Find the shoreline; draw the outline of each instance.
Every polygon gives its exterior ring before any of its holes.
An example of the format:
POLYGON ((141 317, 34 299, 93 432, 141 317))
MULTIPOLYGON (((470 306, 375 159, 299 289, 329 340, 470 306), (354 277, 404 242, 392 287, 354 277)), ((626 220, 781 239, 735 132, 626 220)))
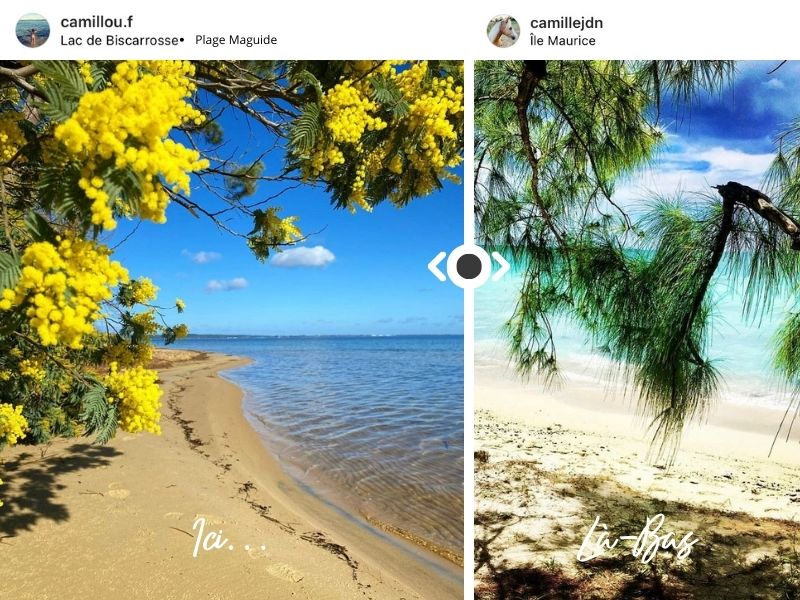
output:
POLYGON ((778 440, 771 458, 767 456, 783 411, 718 401, 702 422, 688 426, 674 456, 654 454, 645 420, 636 413, 635 399, 615 387, 599 388, 584 382, 566 381, 559 389, 548 389, 537 383, 523 383, 509 370, 476 362, 475 421, 476 454, 475 477, 476 598, 483 600, 512 596, 619 598, 658 597, 723 599, 780 596, 800 591, 800 580, 793 577, 800 565, 795 543, 800 537, 800 457, 796 450, 800 432, 795 428, 788 443, 778 440), (662 551, 653 568, 644 567, 624 542, 601 558, 579 563, 576 555, 596 516, 607 526, 611 536, 638 534, 648 517, 665 514, 664 530, 674 532, 679 540, 687 531, 699 539, 689 558, 679 559, 670 551, 662 551))
MULTIPOLYGON (((425 581, 427 577, 425 571, 430 570, 461 586, 461 565, 413 538, 408 538, 390 530, 378 529, 344 507, 320 495, 310 486, 294 478, 270 451, 246 416, 244 409, 245 390, 222 373, 250 364, 250 359, 230 356, 238 362, 233 366, 214 371, 214 375, 234 387, 238 398, 234 418, 238 417, 236 428, 241 436, 255 438, 263 456, 243 444, 241 449, 250 453, 254 458, 253 466, 258 467, 260 462, 277 480, 277 489, 272 493, 273 500, 286 501, 287 509, 305 517, 313 525, 331 530, 334 535, 348 541, 354 548, 352 554, 360 558, 360 562, 375 562, 382 570, 397 571, 395 575, 406 583, 425 581), (410 569, 413 576, 406 577, 405 569, 410 569)), ((329 549, 349 563, 344 554, 349 546, 345 544, 343 548, 329 549)), ((214 414, 206 414, 197 418, 207 418, 206 426, 214 426, 214 414)), ((256 512, 263 512, 256 501, 248 500, 256 512)), ((315 540, 315 544, 325 547, 331 543, 315 540)), ((258 471, 250 473, 256 479, 260 479, 258 471)), ((427 597, 428 591, 424 589, 421 597, 427 597)), ((216 353, 202 352, 212 357, 216 353)), ((233 449, 234 457, 238 453, 233 449)))
POLYGON ((125 598, 286 598, 294 596, 320 598, 462 598, 462 573, 452 563, 393 537, 368 528, 298 485, 270 454, 242 411, 243 390, 218 373, 247 364, 247 360, 219 354, 175 351, 184 358, 172 364, 158 365, 164 390, 162 436, 120 434, 106 446, 93 446, 83 439, 58 439, 45 448, 17 446, 2 453, 4 487, 0 488, 8 518, 0 513, 0 558, 9 573, 3 588, 14 589, 16 599, 83 598, 96 596, 98 581, 86 576, 93 560, 104 567, 103 595, 125 598), (199 517, 205 519, 206 531, 219 531, 233 549, 200 550, 196 559, 193 555, 199 517))
POLYGON ((300 474, 302 467, 285 463, 269 444, 270 430, 266 425, 259 423, 257 417, 248 413, 245 409, 248 390, 233 379, 222 373, 221 377, 242 391, 241 411, 245 422, 258 436, 265 451, 269 456, 293 482, 299 488, 344 518, 380 538, 386 538, 393 543, 399 543, 404 550, 410 544, 415 553, 420 551, 425 558, 432 553, 436 558, 434 568, 442 569, 439 559, 443 559, 452 564, 461 571, 464 563, 463 552, 459 553, 453 549, 382 520, 363 510, 354 503, 349 501, 332 485, 322 485, 324 490, 315 488, 313 484, 303 480, 300 474))

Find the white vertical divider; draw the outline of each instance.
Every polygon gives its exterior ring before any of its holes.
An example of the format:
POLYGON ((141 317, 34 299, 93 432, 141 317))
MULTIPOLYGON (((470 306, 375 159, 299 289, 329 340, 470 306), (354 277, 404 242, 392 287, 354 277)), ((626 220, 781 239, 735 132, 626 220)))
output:
MULTIPOLYGON (((467 288, 464 292, 464 478, 464 541, 464 600, 473 599, 473 553, 474 477, 474 290, 467 288)), ((472 186, 474 154, 474 62, 465 58, 464 71, 465 109, 464 118, 464 244, 474 244, 475 236, 474 186, 472 186)))

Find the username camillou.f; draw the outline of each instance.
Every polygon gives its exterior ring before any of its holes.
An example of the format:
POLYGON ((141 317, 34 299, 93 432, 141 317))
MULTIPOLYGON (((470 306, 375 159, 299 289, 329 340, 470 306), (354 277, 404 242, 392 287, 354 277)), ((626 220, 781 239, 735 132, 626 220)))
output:
POLYGON ((134 15, 130 15, 126 17, 107 17, 103 15, 93 15, 89 17, 69 18, 63 18, 60 23, 63 28, 84 28, 88 29, 97 28, 128 28, 132 27, 134 15))

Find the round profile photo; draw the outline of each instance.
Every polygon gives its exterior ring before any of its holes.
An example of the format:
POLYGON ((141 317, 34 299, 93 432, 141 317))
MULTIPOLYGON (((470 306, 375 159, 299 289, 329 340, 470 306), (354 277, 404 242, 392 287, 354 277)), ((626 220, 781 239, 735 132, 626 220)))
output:
POLYGON ((16 25, 16 36, 20 43, 31 48, 38 47, 44 44, 50 36, 50 29, 48 21, 41 15, 36 13, 29 13, 22 16, 18 21, 16 25))
POLYGON ((487 28, 487 35, 491 43, 498 47, 504 48, 514 45, 519 38, 520 34, 520 27, 518 22, 510 15, 497 15, 489 21, 487 28))

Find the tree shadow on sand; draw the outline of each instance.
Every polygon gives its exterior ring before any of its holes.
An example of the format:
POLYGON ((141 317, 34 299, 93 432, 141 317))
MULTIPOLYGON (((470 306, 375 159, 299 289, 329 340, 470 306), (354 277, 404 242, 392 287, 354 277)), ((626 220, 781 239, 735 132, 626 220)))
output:
MULTIPOLYGON (((491 511, 478 511, 475 517, 476 533, 475 544, 476 600, 645 600, 702 600, 800 599, 800 557, 795 546, 800 530, 795 523, 695 507, 646 497, 618 483, 604 478, 568 477, 543 471, 532 461, 500 461, 478 469, 498 469, 500 481, 508 486, 504 491, 503 502, 494 503, 491 511), (681 532, 693 530, 700 541, 694 547, 688 561, 677 561, 670 551, 661 551, 657 559, 646 566, 630 554, 630 546, 620 547, 602 557, 581 563, 573 558, 594 515, 600 515, 617 533, 638 533, 648 517, 659 513, 667 515, 666 529, 681 532), (539 537, 524 534, 552 517, 534 498, 552 498, 553 493, 578 504, 580 514, 588 520, 587 524, 539 537), (514 506, 508 498, 534 497, 530 506, 514 506), (526 564, 518 559, 522 550, 537 557, 526 564)), ((481 477, 476 474, 479 495, 481 477)))
POLYGON ((29 530, 40 520, 45 519, 57 522, 67 521, 70 515, 66 505, 58 502, 58 492, 65 488, 58 480, 62 474, 108 465, 113 457, 121 455, 119 451, 111 447, 80 443, 72 445, 53 455, 42 455, 39 450, 22 452, 14 457, 2 462, 0 471, 4 484, 0 489, 4 505, 0 511, 0 543, 4 538, 13 537, 22 531, 29 530))

